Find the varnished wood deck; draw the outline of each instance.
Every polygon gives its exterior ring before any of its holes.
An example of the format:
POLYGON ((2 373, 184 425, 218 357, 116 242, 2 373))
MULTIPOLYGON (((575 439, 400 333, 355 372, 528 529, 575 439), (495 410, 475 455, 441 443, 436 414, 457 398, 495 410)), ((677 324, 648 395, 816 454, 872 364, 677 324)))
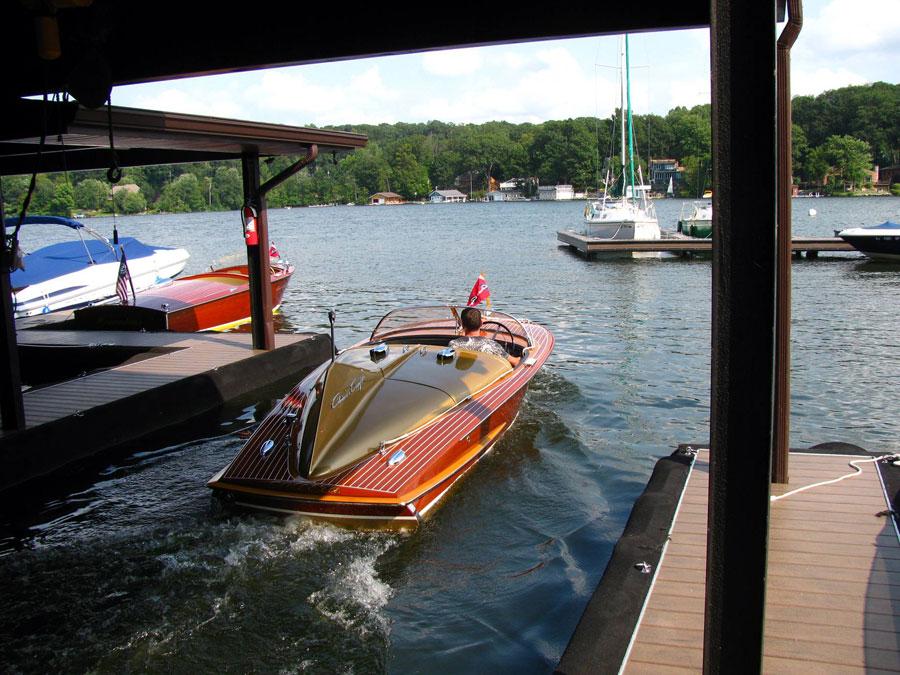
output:
MULTIPOLYGON (((863 473, 835 484, 819 487, 771 503, 763 672, 769 673, 807 673, 900 672, 900 546, 891 518, 875 516, 889 507, 874 463, 860 464, 863 473)), ((691 473, 670 539, 623 672, 631 673, 699 672, 702 668, 708 475, 708 452, 701 451, 691 473)), ((806 485, 853 472, 848 462, 859 457, 791 453, 790 486, 772 488, 775 495, 806 485)))

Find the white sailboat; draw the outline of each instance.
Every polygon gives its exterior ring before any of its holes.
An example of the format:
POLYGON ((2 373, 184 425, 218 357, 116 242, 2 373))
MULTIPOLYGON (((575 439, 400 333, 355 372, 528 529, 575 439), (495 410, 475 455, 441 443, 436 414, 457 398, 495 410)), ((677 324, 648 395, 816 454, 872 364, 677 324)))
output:
POLYGON ((621 43, 622 68, 620 72, 621 103, 620 110, 625 110, 627 103, 628 153, 626 159, 626 114, 621 114, 621 198, 612 198, 608 196, 610 186, 608 178, 602 199, 589 202, 584 209, 585 234, 594 238, 624 240, 653 240, 662 238, 653 203, 649 199, 646 190, 642 189, 643 183, 640 167, 637 168, 638 183, 635 179, 633 126, 631 106, 628 46, 628 38, 626 34, 621 43))

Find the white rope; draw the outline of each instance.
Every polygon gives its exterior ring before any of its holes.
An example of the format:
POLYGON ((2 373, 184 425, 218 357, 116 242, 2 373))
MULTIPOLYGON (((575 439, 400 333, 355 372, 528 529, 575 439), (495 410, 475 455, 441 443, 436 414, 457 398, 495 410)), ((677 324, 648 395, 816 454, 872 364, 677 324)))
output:
POLYGON ((877 462, 882 460, 895 459, 900 458, 900 455, 893 454, 872 458, 853 460, 848 462, 849 466, 853 467, 855 471, 837 478, 805 486, 785 493, 777 496, 774 495, 770 496, 771 503, 795 494, 814 488, 836 483, 848 478, 862 474, 862 469, 857 464, 869 462, 877 462))

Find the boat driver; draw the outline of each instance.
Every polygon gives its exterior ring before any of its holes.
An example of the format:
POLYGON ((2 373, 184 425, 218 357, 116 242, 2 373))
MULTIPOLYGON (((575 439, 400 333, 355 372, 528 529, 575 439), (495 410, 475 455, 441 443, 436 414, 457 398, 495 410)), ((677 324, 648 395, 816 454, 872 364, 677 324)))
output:
POLYGON ((474 307, 465 307, 460 314, 463 336, 450 341, 448 346, 455 349, 460 349, 490 353, 505 359, 514 367, 519 363, 519 358, 509 355, 503 347, 495 340, 485 336, 481 330, 482 318, 480 310, 474 307))

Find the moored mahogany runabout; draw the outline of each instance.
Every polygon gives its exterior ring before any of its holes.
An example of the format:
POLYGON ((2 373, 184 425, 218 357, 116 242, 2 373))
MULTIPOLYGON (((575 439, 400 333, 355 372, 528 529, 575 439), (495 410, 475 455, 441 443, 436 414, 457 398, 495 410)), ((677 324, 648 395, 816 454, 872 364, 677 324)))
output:
MULTIPOLYGON (((95 305, 78 310, 73 314, 76 328, 115 330, 165 330, 177 332, 225 331, 249 322, 251 317, 248 268, 245 264, 216 269, 208 272, 176 279, 165 285, 141 292, 128 305, 110 304, 95 305)), ((287 262, 273 260, 270 267, 274 310, 279 309, 284 291, 295 269, 287 262)))
POLYGON ((398 309, 382 318, 369 339, 345 350, 309 374, 267 416, 232 462, 210 480, 209 486, 240 506, 299 514, 357 526, 402 528, 415 526, 459 478, 490 450, 514 421, 529 382, 550 355, 554 342, 552 334, 541 326, 495 311, 484 311, 481 335, 498 342, 506 356, 447 344, 461 335, 460 308, 453 306, 398 309))

